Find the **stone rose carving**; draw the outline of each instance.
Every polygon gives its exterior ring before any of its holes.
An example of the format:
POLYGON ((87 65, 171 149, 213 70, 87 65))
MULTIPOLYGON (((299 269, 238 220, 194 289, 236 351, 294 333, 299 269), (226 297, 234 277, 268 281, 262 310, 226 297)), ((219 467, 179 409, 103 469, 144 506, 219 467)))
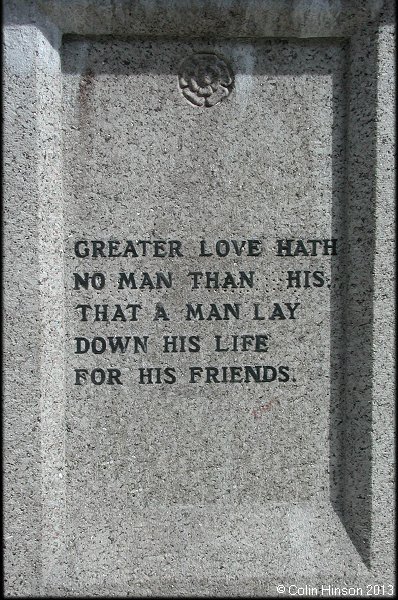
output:
POLYGON ((184 97, 194 105, 199 106, 211 107, 225 99, 231 93, 233 86, 233 76, 231 70, 224 61, 216 55, 211 53, 198 53, 192 55, 183 61, 180 67, 179 74, 179 83, 184 97))

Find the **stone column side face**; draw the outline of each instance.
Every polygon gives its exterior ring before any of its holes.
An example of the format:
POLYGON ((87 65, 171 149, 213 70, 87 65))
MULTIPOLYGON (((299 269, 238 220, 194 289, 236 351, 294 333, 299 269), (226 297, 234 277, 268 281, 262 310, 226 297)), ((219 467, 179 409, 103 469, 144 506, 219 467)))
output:
MULTIPOLYGON (((240 594, 275 596, 277 584, 304 586, 310 574, 309 584, 319 590, 323 583, 332 585, 340 573, 339 588, 346 582, 367 591, 367 586, 384 585, 388 594, 394 581, 394 525, 393 502, 394 456, 394 266, 395 260, 394 117, 395 37, 393 1, 344 1, 209 0, 131 1, 123 0, 6 0, 4 10, 4 163, 5 185, 4 208, 4 409, 5 591, 8 596, 140 595, 209 594, 224 596, 240 594), (331 393, 328 496, 306 502, 268 503, 226 509, 194 507, 185 527, 196 529, 199 518, 227 532, 236 510, 244 542, 269 558, 270 568, 247 558, 242 567, 240 553, 225 577, 204 568, 195 573, 195 544, 170 567, 166 551, 160 560, 152 545, 135 554, 133 537, 105 553, 96 537, 91 548, 76 541, 68 474, 67 396, 68 324, 65 290, 70 283, 64 261, 67 209, 65 205, 63 147, 63 47, 68 41, 91 44, 101 39, 114 41, 174 39, 182 43, 208 39, 216 44, 255 44, 266 39, 319 44, 338 43, 346 64, 340 84, 346 104, 333 140, 345 173, 334 173, 339 207, 331 217, 337 227, 341 227, 345 253, 341 259, 340 296, 330 302, 340 319, 330 335, 331 363, 339 372, 339 379, 331 393), (288 572, 297 579, 287 580, 285 560, 291 561, 288 572), (326 550, 335 535, 337 542, 329 556, 326 550), (271 523, 281 522, 280 531, 271 533, 271 523), (325 531, 314 541, 314 530, 325 531)), ((206 89, 190 89, 182 71, 176 77, 176 89, 192 110, 221 110, 248 82, 238 81, 225 56, 215 52, 214 65, 220 79, 212 100, 206 89)), ((183 509, 143 510, 137 530, 156 531, 182 519, 183 509)), ((197 553, 205 565, 228 559, 209 536, 209 551, 203 560, 202 545, 197 553)), ((120 522, 121 540, 129 524, 120 522)))

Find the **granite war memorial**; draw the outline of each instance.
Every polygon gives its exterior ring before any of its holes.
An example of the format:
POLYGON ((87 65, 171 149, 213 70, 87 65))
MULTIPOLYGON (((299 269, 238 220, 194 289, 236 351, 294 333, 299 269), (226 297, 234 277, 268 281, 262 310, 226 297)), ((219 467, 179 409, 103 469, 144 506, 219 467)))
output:
POLYGON ((7 0, 4 10, 4 102, 5 116, 4 293, 5 401, 3 414, 5 485, 5 582, 7 596, 186 596, 393 595, 394 319, 394 203, 393 199, 394 31, 393 2, 336 0, 7 0))

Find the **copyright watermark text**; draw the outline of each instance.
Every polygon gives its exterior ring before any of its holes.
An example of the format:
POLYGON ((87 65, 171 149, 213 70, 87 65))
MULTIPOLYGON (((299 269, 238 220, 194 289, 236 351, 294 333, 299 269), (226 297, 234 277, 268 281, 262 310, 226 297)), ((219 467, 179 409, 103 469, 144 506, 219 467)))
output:
POLYGON ((394 585, 367 585, 366 587, 348 586, 342 586, 324 585, 317 587, 306 585, 298 585, 294 584, 290 585, 285 585, 281 584, 276 586, 276 590, 278 594, 283 594, 288 596, 321 597, 353 597, 376 596, 394 596, 394 585))

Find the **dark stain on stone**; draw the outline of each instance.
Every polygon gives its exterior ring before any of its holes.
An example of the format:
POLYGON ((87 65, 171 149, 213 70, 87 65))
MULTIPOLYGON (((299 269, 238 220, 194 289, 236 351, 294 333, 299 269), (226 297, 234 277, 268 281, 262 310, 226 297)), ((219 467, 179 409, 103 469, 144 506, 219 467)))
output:
POLYGON ((81 76, 79 84, 79 97, 80 117, 80 121, 85 121, 89 110, 89 101, 92 88, 93 87, 94 73, 91 69, 87 69, 81 76))

